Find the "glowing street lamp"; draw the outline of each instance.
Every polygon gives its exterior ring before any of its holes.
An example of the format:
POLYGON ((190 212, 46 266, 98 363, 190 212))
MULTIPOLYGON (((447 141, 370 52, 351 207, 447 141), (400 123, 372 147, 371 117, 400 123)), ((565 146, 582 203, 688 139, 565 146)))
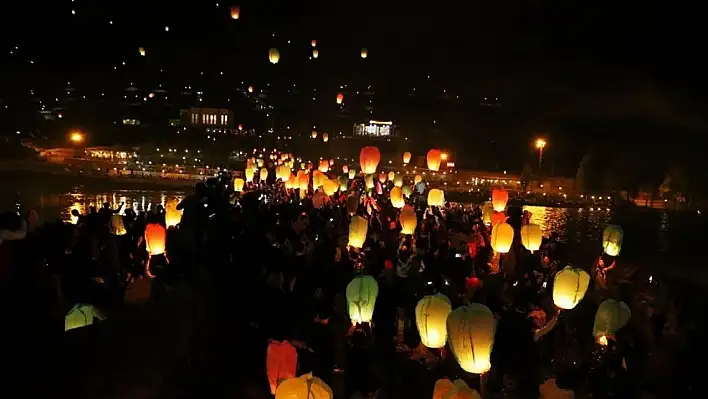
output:
POLYGON ((540 170, 542 166, 543 154, 543 150, 547 143, 546 143, 545 139, 539 138, 538 138, 535 143, 536 148, 539 150, 539 168, 540 170))

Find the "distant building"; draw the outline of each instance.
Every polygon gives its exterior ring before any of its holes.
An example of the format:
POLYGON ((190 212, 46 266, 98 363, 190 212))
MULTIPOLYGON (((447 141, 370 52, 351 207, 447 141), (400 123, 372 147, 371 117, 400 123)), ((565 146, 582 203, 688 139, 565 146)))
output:
POLYGON ((217 108, 190 108, 182 111, 183 119, 187 119, 183 121, 183 124, 191 126, 200 126, 220 128, 233 128, 233 112, 227 109, 217 108))
POLYGON ((353 136, 382 137, 388 138, 394 136, 394 127, 393 122, 389 121, 377 121, 371 120, 366 123, 358 123, 354 125, 353 136))

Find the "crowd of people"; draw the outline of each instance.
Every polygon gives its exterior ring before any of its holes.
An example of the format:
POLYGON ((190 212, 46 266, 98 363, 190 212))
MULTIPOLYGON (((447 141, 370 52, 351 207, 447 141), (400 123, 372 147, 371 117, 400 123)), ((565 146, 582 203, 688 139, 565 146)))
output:
MULTIPOLYGON (((298 189, 288 190, 278 181, 251 183, 241 192, 235 192, 228 176, 201 183, 180 203, 181 223, 167 229, 166 252, 152 257, 146 249, 145 230, 147 223, 165 224, 165 210, 159 205, 141 212, 109 205, 75 216, 76 224, 61 222, 40 224, 34 211, 9 211, 1 221, 0 288, 6 325, 2 344, 19 351, 46 337, 67 332, 68 315, 84 306, 95 313, 81 312, 87 325, 107 323, 122 307, 158 304, 174 294, 176 286, 193 293, 196 303, 182 372, 166 371, 153 397, 169 397, 165 391, 184 398, 209 392, 212 397, 270 397, 266 369, 266 349, 269 342, 287 341, 298 349, 298 375, 311 372, 331 386, 335 398, 433 398, 433 389, 439 378, 462 379, 483 397, 566 398, 702 397, 706 383, 699 378, 702 342, 691 297, 656 277, 649 278, 641 269, 622 268, 622 261, 603 256, 586 268, 593 277, 586 295, 576 308, 559 317, 551 295, 555 274, 567 264, 566 245, 555 237, 546 237, 540 251, 532 253, 523 248, 517 234, 511 250, 500 263, 490 247, 490 229, 483 221, 480 206, 453 204, 428 208, 424 196, 414 193, 407 199, 419 218, 415 234, 402 235, 397 210, 384 193, 368 192, 353 179, 347 192, 336 193, 318 208, 313 203, 313 191, 301 196, 298 189), (434 292, 447 295, 453 308, 470 303, 482 303, 493 312, 497 323, 490 370, 482 376, 463 372, 448 349, 434 350, 422 346, 413 311, 419 299, 434 292), (354 276, 363 274, 375 277, 379 290, 372 322, 353 325, 348 316, 345 289, 354 276), (591 334, 598 305, 607 297, 623 301, 631 310, 631 320, 607 344, 599 344, 591 334), (355 212, 368 220, 367 240, 360 250, 347 246, 350 215, 346 199, 353 194, 361 198, 355 212), (113 221, 120 216, 126 233, 116 236, 113 221)), ((529 218, 519 207, 508 207, 506 221, 518 231, 529 218)))

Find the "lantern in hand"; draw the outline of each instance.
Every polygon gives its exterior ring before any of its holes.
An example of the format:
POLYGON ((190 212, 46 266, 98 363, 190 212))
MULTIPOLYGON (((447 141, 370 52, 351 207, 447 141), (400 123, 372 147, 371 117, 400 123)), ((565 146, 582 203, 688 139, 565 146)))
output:
POLYGON ((117 236, 125 235, 127 232, 124 225, 122 216, 118 214, 113 214, 111 217, 111 233, 114 235, 119 235, 117 236))
POLYGON ((354 325, 361 323, 370 323, 372 318, 378 293, 378 282, 371 276, 356 276, 348 285, 346 289, 346 295, 349 317, 354 325))
POLYGON ((621 250, 623 241, 623 229, 618 225, 608 225, 603 232, 603 248, 604 252, 611 256, 618 256, 621 250))
POLYGON ((417 216, 412 207, 406 205, 403 209, 399 217, 399 220, 402 228, 401 233, 404 234, 414 234, 417 224, 417 216))
POLYGON ((295 347, 291 345, 288 341, 277 341, 273 340, 269 342, 267 349, 267 374, 271 390, 271 394, 275 394, 277 390, 278 385, 283 381, 296 376, 296 372, 298 359, 298 355, 295 347))
POLYGON ((608 299, 601 303, 596 314, 593 329, 593 335, 597 340, 604 336, 613 335, 620 329, 626 325, 631 317, 631 312, 626 303, 612 299, 608 299))
POLYGON ((494 189, 492 192, 492 204, 495 211, 500 212, 504 211, 506 207, 509 198, 507 190, 501 189, 494 189))
POLYGON ((481 374, 486 372, 491 368, 490 357, 494 343, 496 324, 493 314, 486 306, 476 303, 471 303, 470 305, 462 306, 452 311, 446 319, 448 339, 452 353, 462 369, 470 373, 481 374))
POLYGON ((308 373, 299 377, 291 378, 284 381, 279 385, 275 395, 275 399, 333 399, 333 391, 325 382, 318 378, 313 376, 312 373, 308 373))
POLYGON ((427 202, 429 206, 434 206, 443 207, 445 204, 445 198, 444 193, 442 190, 438 189, 433 189, 429 191, 428 195, 427 202))
POLYGON ((165 252, 166 244, 166 230, 162 225, 154 223, 146 224, 145 233, 146 247, 149 254, 152 255, 160 255, 165 252))
POLYGON ((349 229, 349 240, 348 245, 355 248, 361 248, 365 242, 368 230, 368 221, 360 216, 353 216, 350 222, 349 229))
POLYGON ((490 241, 491 246, 494 251, 499 253, 504 254, 508 253, 511 248, 513 241, 514 235, 514 231, 512 227, 508 223, 502 222, 504 223, 499 223, 493 226, 490 241))
POLYGON ((535 224, 529 224, 521 227, 520 233, 522 243, 526 249, 532 252, 539 250, 541 245, 543 236, 540 226, 535 224))
POLYGON ((554 279, 553 292, 553 298, 555 305, 562 309, 573 309, 583 298, 589 285, 590 277, 588 273, 581 269, 568 266, 557 273, 554 279))
POLYGON ((444 294, 437 294, 423 297, 417 304, 415 310, 417 328, 421 338, 421 342, 428 348, 439 348, 444 347, 447 339, 446 321, 448 316, 452 310, 450 301, 444 294))
POLYGON ((456 380, 454 383, 448 379, 439 379, 434 386, 433 399, 482 399, 479 393, 475 390, 471 388, 461 379, 456 380))
POLYGON ((181 222, 182 213, 178 209, 177 211, 177 206, 175 202, 168 202, 165 207, 165 224, 167 228, 173 227, 181 222))
POLYGON ((235 178, 234 181, 234 191, 237 192, 241 192, 243 189, 245 183, 244 179, 239 178, 235 178))
POLYGON ((368 146, 362 148, 360 152, 360 165, 363 173, 367 174, 371 174, 375 173, 377 168, 380 161, 380 152, 378 148, 373 146, 368 146))

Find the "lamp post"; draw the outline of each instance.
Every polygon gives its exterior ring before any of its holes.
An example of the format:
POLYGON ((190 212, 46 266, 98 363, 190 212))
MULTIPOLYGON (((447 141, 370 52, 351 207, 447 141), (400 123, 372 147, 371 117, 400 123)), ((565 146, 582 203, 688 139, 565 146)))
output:
POLYGON ((543 155, 544 146, 545 147, 547 143, 546 143, 545 139, 539 138, 538 138, 535 143, 536 148, 539 150, 539 171, 542 167, 543 155))

